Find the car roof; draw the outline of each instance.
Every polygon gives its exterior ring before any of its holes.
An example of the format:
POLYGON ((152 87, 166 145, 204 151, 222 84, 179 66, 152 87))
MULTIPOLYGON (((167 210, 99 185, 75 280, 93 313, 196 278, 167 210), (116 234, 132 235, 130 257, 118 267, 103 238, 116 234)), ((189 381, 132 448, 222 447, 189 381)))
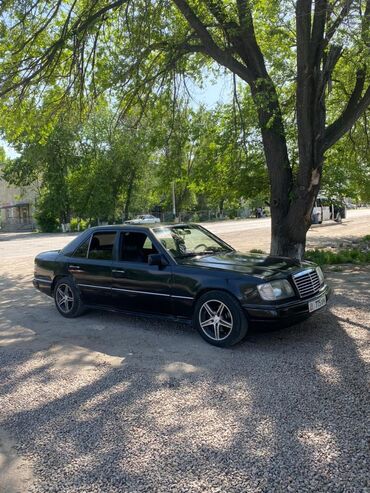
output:
POLYGON ((95 226, 88 229, 91 231, 102 231, 115 229, 116 230, 123 230, 121 231, 128 230, 150 230, 163 227, 171 228, 176 227, 183 227, 196 226, 196 223, 175 223, 177 224, 169 223, 152 223, 148 224, 119 224, 113 225, 95 226))

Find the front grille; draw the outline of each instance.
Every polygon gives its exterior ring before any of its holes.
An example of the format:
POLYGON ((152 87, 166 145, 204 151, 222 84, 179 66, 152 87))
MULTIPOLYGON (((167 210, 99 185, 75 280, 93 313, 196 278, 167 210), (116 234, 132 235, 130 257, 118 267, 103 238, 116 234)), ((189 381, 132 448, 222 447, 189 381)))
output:
POLYGON ((317 270, 309 269, 311 270, 306 270, 293 275, 293 280, 298 292, 300 297, 303 298, 313 295, 319 291, 320 287, 320 280, 316 271, 317 270))

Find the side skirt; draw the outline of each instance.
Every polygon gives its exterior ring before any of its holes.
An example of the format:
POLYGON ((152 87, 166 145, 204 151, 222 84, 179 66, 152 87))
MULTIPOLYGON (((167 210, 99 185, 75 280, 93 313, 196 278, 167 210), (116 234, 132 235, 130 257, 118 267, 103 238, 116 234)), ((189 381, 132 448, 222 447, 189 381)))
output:
POLYGON ((169 315, 150 313, 140 312, 125 310, 105 305, 93 305, 85 304, 86 308, 96 310, 101 310, 131 316, 149 319, 165 320, 167 321, 187 324, 188 325, 192 325, 192 320, 186 317, 177 317, 173 315, 169 315))

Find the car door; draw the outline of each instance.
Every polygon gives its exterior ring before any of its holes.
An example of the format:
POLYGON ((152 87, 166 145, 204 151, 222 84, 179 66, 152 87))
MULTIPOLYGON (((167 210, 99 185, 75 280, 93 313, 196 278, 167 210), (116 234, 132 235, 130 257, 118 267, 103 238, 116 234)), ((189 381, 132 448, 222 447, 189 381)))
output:
POLYGON ((115 242, 116 232, 109 230, 95 232, 81 244, 69 259, 68 266, 68 271, 75 281, 80 290, 83 301, 89 305, 95 305, 110 306, 112 303, 111 289, 112 285, 112 271, 113 253, 115 242))
POLYGON ((113 261, 112 272, 112 295, 113 303, 117 308, 130 311, 166 315, 171 314, 171 269, 171 265, 161 266, 148 264, 148 256, 153 253, 158 253, 158 249, 153 243, 153 239, 148 232, 135 230, 124 230, 117 239, 116 257, 113 261))

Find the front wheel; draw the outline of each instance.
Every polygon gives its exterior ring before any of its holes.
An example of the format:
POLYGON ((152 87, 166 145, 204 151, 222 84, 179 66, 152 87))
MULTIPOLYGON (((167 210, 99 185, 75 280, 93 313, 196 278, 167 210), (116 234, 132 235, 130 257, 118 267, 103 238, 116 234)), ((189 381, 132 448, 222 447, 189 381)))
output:
POLYGON ((201 296, 197 302, 194 311, 193 320, 193 324, 203 338, 210 344, 220 347, 229 347, 241 341, 247 333, 248 325, 246 318, 237 300, 231 295, 224 291, 210 291, 201 296))
POLYGON ((61 315, 67 318, 72 318, 77 317, 82 314, 86 310, 82 302, 79 292, 76 287, 72 280, 66 277, 57 281, 54 291, 54 298, 56 307, 61 315))

